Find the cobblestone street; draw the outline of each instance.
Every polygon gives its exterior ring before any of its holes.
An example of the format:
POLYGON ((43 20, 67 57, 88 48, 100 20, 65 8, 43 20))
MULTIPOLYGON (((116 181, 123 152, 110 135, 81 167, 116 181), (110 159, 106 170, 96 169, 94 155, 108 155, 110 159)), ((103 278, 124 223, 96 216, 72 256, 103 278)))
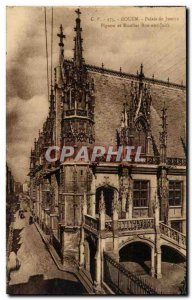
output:
POLYGON ((25 213, 25 219, 20 219, 17 211, 16 216, 14 224, 14 231, 19 233, 17 241, 17 256, 21 265, 19 270, 11 272, 10 280, 8 288, 8 293, 16 295, 17 294, 65 294, 84 294, 86 293, 82 284, 78 281, 74 275, 67 272, 60 271, 57 267, 52 259, 41 238, 34 224, 30 225, 28 221, 29 217, 29 213, 25 213))

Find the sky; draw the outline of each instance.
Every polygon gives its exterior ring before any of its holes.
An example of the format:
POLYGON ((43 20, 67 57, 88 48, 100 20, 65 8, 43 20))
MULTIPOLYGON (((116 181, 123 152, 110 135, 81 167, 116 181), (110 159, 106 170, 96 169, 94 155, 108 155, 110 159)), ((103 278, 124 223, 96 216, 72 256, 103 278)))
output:
MULTIPOLYGON (((154 73, 155 78, 167 81, 167 77, 172 82, 185 84, 185 8, 155 7, 81 7, 81 19, 84 54, 86 63, 99 66, 103 63, 106 68, 118 70, 121 66, 123 72, 136 73, 141 63, 143 63, 145 76, 151 77, 154 73), (165 27, 159 27, 160 22, 165 27)), ((7 161, 17 181, 24 182, 29 171, 29 159, 30 151, 34 141, 46 118, 48 110, 45 45, 44 7, 7 7, 7 14, 7 140, 7 161)), ((74 7, 54 7, 53 13, 54 17, 53 36, 53 66, 58 65, 59 58, 58 33, 60 24, 63 25, 65 36, 65 58, 73 58, 73 43, 75 19, 74 7)), ((51 32, 51 8, 47 8, 47 19, 49 64, 50 66, 51 32)))

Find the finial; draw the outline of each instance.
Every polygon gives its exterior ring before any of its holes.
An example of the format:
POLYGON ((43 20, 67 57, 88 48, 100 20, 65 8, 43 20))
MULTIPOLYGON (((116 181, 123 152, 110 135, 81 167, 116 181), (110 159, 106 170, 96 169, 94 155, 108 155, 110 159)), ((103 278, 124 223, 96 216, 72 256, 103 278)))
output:
POLYGON ((120 74, 122 72, 122 68, 120 66, 120 74))
POLYGON ((153 73, 152 78, 154 81, 154 75, 153 73))
POLYGON ((162 122, 161 126, 162 128, 162 132, 160 132, 160 145, 161 151, 160 158, 162 163, 165 163, 166 161, 166 157, 167 141, 167 113, 166 115, 167 108, 165 106, 165 101, 163 107, 161 111, 162 111, 162 115, 161 116, 162 122))
POLYGON ((101 192, 100 204, 99 207, 99 212, 102 213, 100 212, 105 212, 105 203, 103 189, 101 192))
POLYGON ((141 64, 140 67, 140 74, 139 75, 141 79, 144 77, 143 68, 143 64, 141 64))
POLYGON ((141 64, 140 69, 140 74, 144 73, 143 72, 143 64, 141 64))
POLYGON ((64 45, 63 41, 66 36, 63 34, 63 27, 61 23, 60 28, 60 33, 57 34, 57 35, 60 39, 59 45, 60 47, 64 47, 64 45))
POLYGON ((79 8, 76 10, 75 11, 77 15, 79 19, 80 18, 81 12, 79 8))
POLYGON ((169 76, 167 80, 168 82, 169 84, 169 76))
POLYGON ((102 69, 104 69, 104 63, 102 61, 102 69))
POLYGON ((76 21, 76 25, 74 29, 74 30, 76 33, 75 37, 74 38, 75 45, 74 46, 74 56, 73 61, 74 59, 74 64, 77 68, 81 68, 84 62, 83 55, 83 49, 82 45, 83 39, 81 36, 81 32, 82 32, 80 16, 81 12, 80 12, 79 8, 76 10, 75 11, 77 15, 76 21))

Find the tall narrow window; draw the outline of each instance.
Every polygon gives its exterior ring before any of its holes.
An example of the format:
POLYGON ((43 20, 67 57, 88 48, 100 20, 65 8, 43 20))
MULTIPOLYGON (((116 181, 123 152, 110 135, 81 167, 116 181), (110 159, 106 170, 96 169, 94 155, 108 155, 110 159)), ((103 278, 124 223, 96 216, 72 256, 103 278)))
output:
POLYGON ((134 136, 134 146, 138 147, 139 146, 143 147, 141 149, 142 154, 143 153, 146 153, 146 134, 145 129, 142 123, 140 122, 139 121, 136 125, 134 136))
POLYGON ((169 205, 172 206, 181 206, 182 204, 182 181, 169 181, 169 205))
POLYGON ((136 207, 147 207, 149 202, 149 181, 145 180, 134 180, 133 189, 133 206, 136 207))

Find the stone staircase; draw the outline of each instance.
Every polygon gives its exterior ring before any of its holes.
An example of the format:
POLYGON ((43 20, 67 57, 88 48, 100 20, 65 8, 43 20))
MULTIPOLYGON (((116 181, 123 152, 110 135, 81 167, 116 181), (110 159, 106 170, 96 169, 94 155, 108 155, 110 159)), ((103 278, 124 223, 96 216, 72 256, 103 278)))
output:
POLYGON ((186 256, 186 235, 185 235, 182 233, 161 222, 160 225, 160 227, 161 237, 171 244, 177 250, 184 256, 186 256))

